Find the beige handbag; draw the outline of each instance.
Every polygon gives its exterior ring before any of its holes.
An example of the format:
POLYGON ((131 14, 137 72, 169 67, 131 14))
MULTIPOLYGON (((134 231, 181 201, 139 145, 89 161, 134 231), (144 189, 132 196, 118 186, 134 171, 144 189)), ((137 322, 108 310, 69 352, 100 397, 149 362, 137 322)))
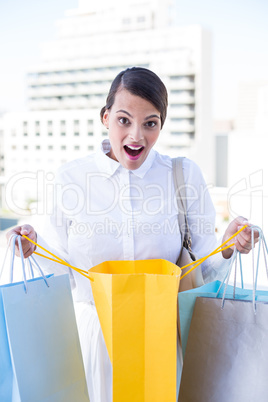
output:
MULTIPOLYGON (((184 180, 182 162, 184 157, 180 157, 172 159, 172 163, 173 177, 175 189, 178 208, 178 219, 181 235, 181 242, 182 246, 180 254, 176 263, 180 268, 196 260, 197 258, 191 249, 191 236, 187 216, 187 211, 186 188, 184 180)), ((184 291, 198 287, 204 285, 203 277, 202 274, 201 265, 200 265, 181 280, 180 283, 179 291, 184 291)), ((185 273, 194 266, 192 265, 183 270, 182 274, 186 274, 185 273)))

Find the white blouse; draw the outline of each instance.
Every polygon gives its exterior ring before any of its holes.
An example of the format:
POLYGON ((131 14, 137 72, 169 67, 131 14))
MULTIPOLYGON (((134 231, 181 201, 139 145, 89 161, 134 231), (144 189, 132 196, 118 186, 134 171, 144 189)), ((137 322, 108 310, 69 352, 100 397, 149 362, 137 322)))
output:
MULTIPOLYGON (((104 261, 113 260, 162 259, 176 263, 181 247, 181 237, 178 224, 178 210, 173 182, 171 157, 160 154, 152 149, 146 160, 138 169, 130 171, 121 166, 120 163, 106 156, 110 149, 110 142, 104 139, 101 149, 94 154, 68 163, 60 168, 56 176, 54 208, 45 227, 44 238, 38 235, 38 243, 74 266, 86 270, 104 261)), ((200 169, 193 161, 185 158, 182 163, 186 186, 188 218, 192 239, 192 248, 196 255, 201 258, 217 247, 215 232, 215 211, 200 169)), ((202 263, 203 276, 206 282, 223 277, 229 262, 219 254, 202 263)), ((75 301, 93 301, 90 281, 78 273, 70 270, 75 301)), ((38 256, 38 261, 47 273, 59 274, 69 272, 69 268, 38 256)), ((38 252, 44 253, 40 248, 38 252)))

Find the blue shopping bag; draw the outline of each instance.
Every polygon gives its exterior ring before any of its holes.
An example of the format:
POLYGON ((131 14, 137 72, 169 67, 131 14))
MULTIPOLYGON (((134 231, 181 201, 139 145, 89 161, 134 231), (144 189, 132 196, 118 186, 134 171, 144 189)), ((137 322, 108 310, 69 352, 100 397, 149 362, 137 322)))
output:
POLYGON ((8 401, 8 396, 10 396, 12 391, 13 375, 11 360, 7 335, 6 328, 4 310, 3 311, 2 291, 3 287, 0 287, 0 401, 8 401))
POLYGON ((89 401, 81 352, 72 299, 70 284, 68 275, 54 276, 48 276, 27 280, 24 273, 24 281, 1 286, 0 323, 1 339, 0 344, 4 359, 0 361, 0 402, 34 402, 38 401, 55 402, 72 402, 77 401, 85 402, 89 401))

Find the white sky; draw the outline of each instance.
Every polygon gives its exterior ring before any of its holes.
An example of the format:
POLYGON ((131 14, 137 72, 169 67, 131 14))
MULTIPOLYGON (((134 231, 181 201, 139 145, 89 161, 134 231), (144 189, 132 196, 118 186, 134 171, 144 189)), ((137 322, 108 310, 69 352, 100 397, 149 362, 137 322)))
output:
MULTIPOLYGON (((178 23, 182 25, 199 23, 212 32, 213 41, 213 109, 214 118, 234 118, 236 111, 236 101, 238 82, 243 81, 268 80, 268 0, 263 0, 176 0, 177 18, 178 23)), ((25 100, 25 75, 29 66, 36 63, 40 60, 40 43, 50 40, 56 37, 55 20, 63 17, 66 9, 78 7, 78 0, 48 0, 44 1, 28 0, 0 0, 0 53, 1 57, 0 68, 0 111, 13 111, 26 109, 25 100)))

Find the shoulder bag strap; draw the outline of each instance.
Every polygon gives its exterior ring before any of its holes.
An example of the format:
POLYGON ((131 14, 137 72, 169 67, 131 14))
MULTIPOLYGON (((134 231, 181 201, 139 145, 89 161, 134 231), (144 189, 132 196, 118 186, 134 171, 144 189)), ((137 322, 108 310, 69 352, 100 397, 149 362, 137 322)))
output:
POLYGON ((178 219, 181 235, 182 241, 182 245, 190 251, 191 251, 191 237, 188 223, 187 214, 187 209, 186 190, 184 178, 183 171, 182 163, 184 158, 182 157, 172 158, 172 165, 173 177, 175 189, 176 198, 178 207, 178 219))

